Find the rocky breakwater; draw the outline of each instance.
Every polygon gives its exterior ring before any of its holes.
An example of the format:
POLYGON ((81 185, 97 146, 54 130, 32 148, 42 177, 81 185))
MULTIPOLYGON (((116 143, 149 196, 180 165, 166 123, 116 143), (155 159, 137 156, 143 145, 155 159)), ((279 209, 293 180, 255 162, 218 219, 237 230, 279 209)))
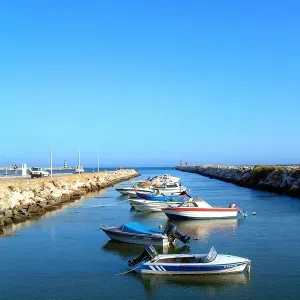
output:
POLYGON ((123 169, 115 171, 65 176, 61 177, 33 179, 25 181, 10 181, 0 182, 0 234, 5 234, 5 228, 13 223, 19 223, 33 218, 37 218, 49 211, 58 209, 65 203, 72 202, 79 199, 88 192, 95 192, 107 187, 112 186, 117 183, 140 175, 135 170, 129 169, 123 169))
POLYGON ((300 166, 267 166, 263 165, 247 166, 236 166, 214 165, 188 165, 186 166, 177 166, 175 169, 186 172, 196 173, 208 177, 213 178, 232 183, 245 187, 253 188, 272 192, 288 194, 289 195, 300 198, 300 166))

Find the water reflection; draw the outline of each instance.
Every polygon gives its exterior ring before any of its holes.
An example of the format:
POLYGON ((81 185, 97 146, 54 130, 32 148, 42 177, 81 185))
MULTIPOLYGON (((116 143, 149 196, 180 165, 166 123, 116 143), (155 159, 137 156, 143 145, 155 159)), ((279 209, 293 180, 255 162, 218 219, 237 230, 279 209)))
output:
MULTIPOLYGON (((14 233, 17 231, 24 229, 33 225, 37 220, 51 218, 49 217, 54 217, 63 214, 67 210, 71 208, 78 208, 83 206, 82 203, 84 201, 94 197, 97 195, 100 195, 104 192, 102 191, 98 192, 92 192, 73 202, 57 204, 56 209, 52 211, 47 211, 45 214, 41 215, 32 215, 31 219, 29 219, 23 222, 17 224, 13 223, 5 227, 4 228, 4 236, 8 236, 15 235, 14 233)), ((68 211, 68 214, 72 214, 79 213, 78 211, 68 211)))
POLYGON ((235 274, 203 275, 163 275, 135 274, 130 275, 135 277, 136 279, 142 282, 145 290, 147 294, 157 293, 157 287, 166 288, 176 286, 180 286, 184 288, 192 289, 205 289, 209 294, 213 294, 218 291, 219 292, 223 290, 230 290, 238 288, 242 285, 246 285, 250 282, 250 278, 244 273, 233 273, 235 274))
POLYGON ((163 212, 137 212, 135 209, 130 211, 132 214, 132 219, 137 221, 142 219, 145 220, 152 220, 154 219, 159 220, 166 224, 168 222, 168 218, 166 216, 163 212))
POLYGON ((195 237, 204 238, 208 237, 212 232, 222 231, 231 232, 235 232, 240 224, 245 220, 239 219, 218 219, 214 220, 173 220, 168 222, 174 223, 177 227, 179 231, 192 237, 195 236, 195 237))
MULTIPOLYGON (((135 256, 139 256, 144 250, 145 245, 132 244, 119 242, 111 240, 106 243, 106 244, 102 246, 102 250, 111 252, 118 255, 119 256, 123 259, 127 259, 131 258, 135 256)), ((177 253, 177 254, 190 252, 190 248, 188 245, 184 245, 180 247, 176 244, 168 246, 164 247, 161 247, 155 246, 155 248, 159 254, 166 254, 177 253)))

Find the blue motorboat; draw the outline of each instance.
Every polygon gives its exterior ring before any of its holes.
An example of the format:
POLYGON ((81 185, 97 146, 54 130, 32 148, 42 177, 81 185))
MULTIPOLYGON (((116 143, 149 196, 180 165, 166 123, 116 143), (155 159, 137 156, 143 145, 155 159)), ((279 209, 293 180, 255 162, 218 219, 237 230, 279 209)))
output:
POLYGON ((136 192, 137 198, 140 199, 148 200, 153 201, 163 201, 167 202, 174 201, 182 201, 186 200, 188 195, 187 195, 185 191, 183 192, 182 192, 178 195, 165 195, 162 193, 150 193, 136 192))
POLYGON ((189 243, 190 238, 178 232, 176 226, 171 223, 166 227, 164 231, 162 230, 152 228, 137 222, 129 222, 131 223, 126 223, 119 227, 114 226, 110 226, 105 225, 100 227, 111 239, 126 243, 137 244, 151 245, 152 244, 160 246, 166 246, 178 239, 184 243, 189 243))
POLYGON ((213 246, 207 254, 172 254, 158 255, 154 247, 152 246, 146 246, 144 252, 137 258, 128 261, 129 266, 132 267, 135 272, 145 274, 155 274, 170 275, 174 274, 181 275, 222 274, 243 272, 247 266, 250 273, 250 259, 230 255, 218 254, 213 246))

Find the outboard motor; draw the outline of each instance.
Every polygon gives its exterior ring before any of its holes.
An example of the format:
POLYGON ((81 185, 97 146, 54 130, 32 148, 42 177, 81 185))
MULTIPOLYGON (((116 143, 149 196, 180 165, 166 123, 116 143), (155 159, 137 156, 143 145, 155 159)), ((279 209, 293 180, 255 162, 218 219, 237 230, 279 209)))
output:
POLYGON ((151 244, 150 246, 146 246, 144 249, 144 252, 138 257, 134 259, 128 261, 128 265, 131 267, 132 267, 143 261, 149 261, 149 260, 154 258, 158 255, 155 249, 151 244))
POLYGON ((190 242, 190 237, 186 235, 181 234, 177 229, 176 225, 172 224, 174 223, 169 223, 165 229, 164 232, 164 234, 166 234, 172 242, 176 239, 177 239, 186 244, 190 242))

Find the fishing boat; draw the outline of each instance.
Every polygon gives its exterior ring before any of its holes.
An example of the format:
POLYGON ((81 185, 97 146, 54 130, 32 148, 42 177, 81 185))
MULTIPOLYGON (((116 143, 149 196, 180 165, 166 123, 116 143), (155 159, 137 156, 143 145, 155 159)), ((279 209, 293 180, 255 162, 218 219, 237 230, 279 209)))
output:
POLYGON ((136 194, 138 199, 150 200, 157 201, 182 201, 185 197, 186 199, 187 195, 185 191, 184 191, 178 195, 165 195, 162 193, 158 191, 157 193, 150 193, 138 192, 137 190, 136 194))
POLYGON ((169 219, 205 219, 228 218, 236 218, 239 211, 235 205, 236 204, 230 204, 229 208, 219 207, 213 207, 207 203, 207 202, 200 198, 191 198, 191 199, 182 203, 177 207, 166 207, 161 210, 166 214, 169 219))
POLYGON ((105 225, 100 227, 112 240, 116 240, 122 242, 136 244, 150 245, 152 244, 160 246, 166 246, 178 239, 184 243, 189 243, 190 238, 178 232, 176 226, 173 224, 168 224, 164 231, 162 230, 158 230, 136 222, 132 222, 130 223, 126 223, 119 227, 105 225))
POLYGON ((214 247, 211 248, 208 254, 168 254, 158 255, 154 247, 152 246, 146 246, 143 253, 137 258, 128 261, 128 265, 135 268, 133 270, 138 273, 145 274, 153 274, 170 275, 174 274, 181 275, 193 275, 222 274, 243 272, 247 266, 247 271, 250 272, 250 266, 251 262, 249 259, 235 256, 217 253, 214 247))
POLYGON ((141 212, 162 212, 163 207, 164 208, 173 207, 177 207, 183 202, 181 201, 155 201, 151 200, 135 199, 129 199, 129 202, 130 204, 136 211, 141 212))

